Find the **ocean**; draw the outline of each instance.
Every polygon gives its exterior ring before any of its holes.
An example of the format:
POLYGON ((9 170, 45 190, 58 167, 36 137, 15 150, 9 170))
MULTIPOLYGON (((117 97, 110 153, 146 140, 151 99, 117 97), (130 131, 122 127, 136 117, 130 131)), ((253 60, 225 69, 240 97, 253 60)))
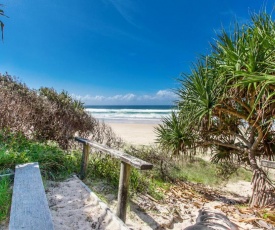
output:
POLYGON ((157 124, 161 123, 161 119, 171 114, 172 109, 173 111, 173 106, 167 105, 143 105, 145 106, 137 105, 127 105, 97 106, 92 106, 88 105, 90 106, 85 106, 86 111, 96 118, 107 123, 109 122, 112 123, 144 123, 157 124))

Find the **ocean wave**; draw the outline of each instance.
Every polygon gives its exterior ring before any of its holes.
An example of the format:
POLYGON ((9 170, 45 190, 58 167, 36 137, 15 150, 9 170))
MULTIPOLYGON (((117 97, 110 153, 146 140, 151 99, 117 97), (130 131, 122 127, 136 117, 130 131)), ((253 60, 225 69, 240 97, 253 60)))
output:
POLYGON ((172 111, 171 109, 167 110, 163 109, 164 110, 158 109, 160 110, 148 109, 102 109, 92 108, 88 108, 85 110, 91 113, 163 113, 168 114, 166 113, 171 113, 172 111))
POLYGON ((151 109, 143 108, 145 109, 137 108, 139 109, 128 108, 130 109, 124 108, 120 109, 96 108, 86 108, 86 111, 92 115, 94 117, 98 119, 105 120, 154 120, 158 121, 172 113, 172 109, 151 109))

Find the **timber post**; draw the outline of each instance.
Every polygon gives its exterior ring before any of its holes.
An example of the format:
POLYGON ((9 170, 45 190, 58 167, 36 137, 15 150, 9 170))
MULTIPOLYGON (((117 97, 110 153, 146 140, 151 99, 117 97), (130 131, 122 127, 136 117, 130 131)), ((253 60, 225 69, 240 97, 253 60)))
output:
POLYGON ((81 165, 80 178, 83 179, 86 177, 88 162, 89 159, 90 145, 86 143, 83 143, 83 147, 82 160, 81 165))
POLYGON ((152 164, 135 157, 128 154, 111 148, 106 146, 84 138, 79 137, 75 137, 75 140, 83 144, 83 150, 81 167, 80 178, 83 179, 85 178, 88 165, 88 160, 90 152, 90 147, 94 148, 111 156, 112 157, 121 161, 120 175, 118 195, 118 200, 117 215, 124 223, 126 220, 126 215, 127 205, 128 193, 130 181, 130 177, 131 167, 134 167, 140 170, 150 170, 154 167, 152 164))
POLYGON ((124 162, 121 162, 120 175, 119 184, 118 197, 117 216, 124 222, 126 221, 127 203, 128 199, 129 181, 130 179, 131 165, 128 164, 124 162))

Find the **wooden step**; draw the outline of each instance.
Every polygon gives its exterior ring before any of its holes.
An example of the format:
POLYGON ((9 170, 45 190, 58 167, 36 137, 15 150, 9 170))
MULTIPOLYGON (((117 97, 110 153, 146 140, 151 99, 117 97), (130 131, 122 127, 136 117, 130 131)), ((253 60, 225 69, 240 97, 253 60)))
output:
POLYGON ((21 229, 32 230, 50 230, 54 229, 53 223, 46 196, 42 180, 38 163, 34 162, 25 164, 17 165, 15 171, 14 183, 12 200, 11 211, 10 217, 9 230, 17 230, 21 229))

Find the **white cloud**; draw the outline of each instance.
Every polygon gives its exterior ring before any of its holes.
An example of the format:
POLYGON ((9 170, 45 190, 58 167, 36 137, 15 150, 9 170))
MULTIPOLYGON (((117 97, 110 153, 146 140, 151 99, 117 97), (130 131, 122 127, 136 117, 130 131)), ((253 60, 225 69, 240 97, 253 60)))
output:
MULTIPOLYGON (((136 96, 133 94, 127 94, 125 95, 117 95, 105 98, 106 100, 111 101, 128 101, 133 100, 136 96)), ((102 97, 104 96, 99 96, 102 97)))
POLYGON ((99 101, 105 100, 104 99, 104 97, 102 96, 96 96, 95 99, 99 101))
POLYGON ((75 98, 82 101, 87 105, 110 105, 133 104, 131 105, 140 104, 171 104, 177 99, 177 95, 171 91, 169 90, 159 90, 159 91, 152 95, 148 94, 140 95, 136 95, 132 93, 130 93, 123 95, 106 96, 98 95, 94 96, 88 95, 81 96, 83 95, 71 95, 75 98))
POLYGON ((169 90, 159 90, 156 95, 159 97, 163 97, 172 98, 176 99, 177 97, 177 95, 173 92, 169 90))

